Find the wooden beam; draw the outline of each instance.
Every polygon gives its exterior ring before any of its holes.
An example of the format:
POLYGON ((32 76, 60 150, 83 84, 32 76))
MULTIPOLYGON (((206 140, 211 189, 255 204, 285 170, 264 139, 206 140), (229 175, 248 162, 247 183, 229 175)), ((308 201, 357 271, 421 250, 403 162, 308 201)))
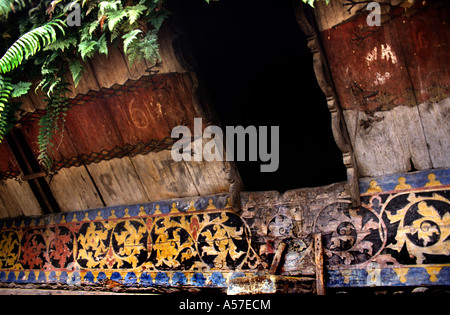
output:
POLYGON ((281 260, 286 247, 286 244, 283 240, 279 245, 276 251, 276 253, 269 271, 269 274, 276 274, 277 271, 281 260))
POLYGON ((27 181, 32 180, 38 178, 45 177, 46 175, 46 173, 44 172, 40 172, 36 173, 27 175, 24 175, 20 178, 24 181, 27 181))
POLYGON ((30 148, 24 137, 21 129, 12 129, 6 136, 7 141, 25 178, 29 177, 27 181, 32 191, 44 214, 57 213, 61 212, 60 208, 51 191, 46 181, 38 175, 41 171, 38 162, 36 161, 30 148))
POLYGON ((324 265, 324 254, 322 240, 322 234, 318 233, 314 235, 314 250, 315 254, 316 276, 316 285, 317 295, 326 295, 325 288, 324 265))

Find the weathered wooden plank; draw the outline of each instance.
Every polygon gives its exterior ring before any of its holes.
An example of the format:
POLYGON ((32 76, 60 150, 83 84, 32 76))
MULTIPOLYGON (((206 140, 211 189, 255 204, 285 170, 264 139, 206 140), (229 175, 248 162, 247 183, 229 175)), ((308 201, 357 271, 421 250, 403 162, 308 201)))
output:
POLYGON ((318 24, 319 31, 327 30, 338 25, 343 22, 348 20, 355 16, 357 12, 367 6, 367 3, 361 3, 355 2, 353 6, 348 0, 332 0, 327 4, 323 1, 318 1, 314 3, 315 7, 314 11, 318 24))
MULTIPOLYGON (((152 140, 162 140, 170 135, 172 128, 179 125, 185 125, 192 127, 196 112, 192 101, 191 82, 182 75, 158 76, 154 78, 157 82, 154 87, 140 88, 133 92, 129 92, 111 97, 107 100, 97 99, 88 102, 81 106, 74 106, 67 114, 65 127, 62 132, 56 132, 53 142, 55 146, 53 157, 56 161, 82 155, 88 155, 94 152, 100 153, 104 150, 109 151, 116 147, 122 147, 126 144, 135 145, 141 143, 146 143, 152 140)), ((39 130, 38 121, 34 121, 31 125, 24 128, 24 134, 35 156, 39 156, 39 147, 37 141, 39 130)))
MULTIPOLYGON (((71 140, 66 128, 65 126, 61 131, 57 131, 54 136, 53 142, 55 146, 53 147, 52 156, 56 162, 62 159, 62 158, 74 156, 78 155, 78 152, 71 140)), ((39 120, 35 120, 29 124, 25 127, 21 129, 24 136, 33 154, 36 158, 39 156, 40 150, 39 151, 38 136, 40 131, 39 120)))
POLYGON ((198 191, 199 195, 207 195, 217 193, 226 192, 229 190, 230 184, 227 179, 227 174, 225 170, 225 162, 216 162, 218 161, 209 162, 205 161, 201 162, 192 161, 190 162, 186 162, 186 166, 190 173, 192 178, 193 183, 198 191))
POLYGON ((92 59, 88 61, 92 69, 94 75, 100 87, 104 87, 109 88, 115 84, 122 84, 126 82, 130 77, 127 65, 124 59, 122 54, 119 50, 115 49, 108 49, 108 56, 98 54, 92 59))
MULTIPOLYGON (((159 37, 158 42, 160 46, 161 65, 155 68, 160 73, 172 73, 176 72, 180 73, 187 72, 180 63, 179 63, 174 50, 173 42, 177 36, 168 23, 166 22, 161 28, 158 35, 159 37)), ((151 63, 147 62, 147 67, 152 67, 151 63)))
POLYGON ((4 181, 0 182, 0 199, 4 202, 6 213, 2 211, 3 215, 7 214, 7 216, 12 218, 15 217, 25 216, 42 215, 43 211, 35 198, 27 182, 19 182, 13 179, 11 179, 4 181))
POLYGON ((279 267, 279 265, 283 256, 284 252, 286 248, 286 243, 282 241, 278 246, 273 260, 271 265, 269 269, 269 274, 275 275, 276 274, 279 267))
POLYGON ((149 74, 147 70, 149 69, 149 68, 145 60, 138 61, 140 62, 135 61, 131 64, 128 57, 124 52, 123 49, 123 45, 121 41, 117 47, 117 48, 121 53, 126 64, 128 68, 129 74, 129 78, 133 80, 137 80, 143 76, 143 75, 147 75, 149 74))
POLYGON ((114 124, 118 130, 124 143, 132 144, 136 144, 140 142, 148 142, 154 139, 162 140, 170 134, 170 130, 168 125, 163 116, 163 111, 168 107, 177 105, 168 103, 162 105, 155 92, 150 89, 141 89, 111 98, 107 101, 107 105, 111 114, 110 116, 113 122, 110 123, 110 126, 114 124))
POLYGON ((76 211, 87 209, 93 209, 105 206, 102 201, 84 165, 80 167, 74 167, 62 169, 48 181, 53 194, 63 212, 76 211))
POLYGON ((326 295, 325 286, 324 263, 324 253, 322 239, 322 234, 318 233, 314 235, 314 247, 316 271, 316 287, 317 295, 326 295))
MULTIPOLYGON (((80 57, 79 61, 82 65, 84 69, 81 75, 83 75, 78 84, 76 88, 73 83, 73 79, 71 74, 67 72, 66 78, 68 83, 71 84, 69 88, 71 91, 66 94, 68 98, 73 98, 80 94, 85 94, 91 90, 97 91, 101 88, 99 85, 92 68, 89 62, 83 62, 80 57)), ((94 57, 94 62, 97 57, 94 57)))
POLYGON ((403 16, 404 9, 400 8, 392 9, 392 18, 379 26, 369 27, 365 21, 367 14, 362 14, 344 23, 342 1, 332 1, 329 7, 321 6, 319 19, 325 20, 321 36, 341 106, 345 111, 344 116, 358 164, 360 175, 367 176, 404 172, 414 168, 418 170, 448 166, 448 128, 449 124, 445 99, 449 96, 450 80, 448 62, 450 54, 447 44, 449 37, 448 14, 448 9, 441 8, 445 3, 434 5, 423 3, 408 16, 403 16), (336 19, 331 23, 327 23, 322 11, 342 13, 330 19, 336 19), (440 108, 426 104, 427 101, 439 102, 440 108))
POLYGON ((172 159, 169 149, 158 153, 152 153, 145 155, 138 155, 131 158, 142 182, 143 186, 146 191, 150 201, 164 200, 170 198, 195 196, 199 195, 199 193, 190 174, 185 162, 176 162, 172 159))
POLYGON ((389 111, 377 112, 370 114, 353 110, 348 110, 344 111, 344 115, 351 139, 361 176, 375 176, 389 174, 406 172, 412 169, 413 165, 416 170, 424 170, 432 167, 428 151, 426 139, 424 135, 421 121, 417 107, 413 107, 399 106, 389 111), (415 164, 411 165, 411 161, 415 164))
POLYGON ((383 110, 388 110, 400 105, 417 106, 413 91, 413 87, 409 78, 400 39, 395 26, 395 22, 386 23, 378 27, 359 27, 366 24, 365 17, 361 16, 337 27, 321 32, 322 40, 340 102, 343 109, 350 109, 370 111, 383 110))
MULTIPOLYGON (((79 154, 89 154, 93 152, 101 152, 103 149, 110 150, 117 146, 121 147, 125 144, 115 128, 112 120, 110 111, 105 101, 97 99, 82 106, 74 106, 68 113, 66 119, 66 128, 76 149, 79 154)), ((65 157, 70 157, 70 155, 60 153, 65 157)))
POLYGON ((429 153, 431 158, 433 168, 443 168, 450 167, 450 97, 438 102, 426 102, 418 106, 429 153))
POLYGON ((205 119, 207 117, 202 117, 201 113, 197 112, 196 108, 193 101, 193 94, 194 84, 190 73, 184 73, 186 74, 171 75, 169 80, 165 80, 162 84, 161 89, 156 90, 156 94, 163 107, 162 114, 168 125, 171 130, 174 126, 183 125, 190 127, 192 131, 195 116, 196 117, 201 117, 205 119))
POLYGON ((114 159, 109 161, 105 161, 88 165, 87 167, 92 177, 102 196, 106 206, 115 206, 127 204, 134 204, 148 202, 149 199, 143 186, 140 179, 140 174, 137 173, 133 164, 130 158, 126 157, 121 159, 114 159))
POLYGON ((8 208, 3 201, 0 195, 0 219, 10 218, 9 217, 8 208))
POLYGON ((408 73, 413 86, 415 95, 419 104, 429 101, 437 102, 449 96, 450 94, 450 25, 448 22, 450 19, 450 11, 448 2, 442 2, 436 1, 436 4, 425 4, 424 8, 417 11, 417 13, 410 16, 398 16, 395 20, 395 25, 398 31, 401 44, 405 53, 404 56, 408 69, 408 73))

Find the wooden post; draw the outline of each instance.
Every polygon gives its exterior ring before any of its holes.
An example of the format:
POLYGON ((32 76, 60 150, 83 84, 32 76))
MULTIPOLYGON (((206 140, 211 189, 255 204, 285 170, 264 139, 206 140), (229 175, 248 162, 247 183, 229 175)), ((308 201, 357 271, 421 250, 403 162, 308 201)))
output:
POLYGON ((315 255, 316 275, 316 285, 317 295, 326 295, 325 290, 324 267, 324 254, 322 240, 322 235, 319 233, 314 235, 314 251, 315 255))
POLYGON ((271 274, 275 275, 277 271, 278 270, 279 264, 282 258, 282 256, 286 247, 286 244, 283 240, 279 245, 276 252, 275 256, 269 271, 269 274, 271 274))

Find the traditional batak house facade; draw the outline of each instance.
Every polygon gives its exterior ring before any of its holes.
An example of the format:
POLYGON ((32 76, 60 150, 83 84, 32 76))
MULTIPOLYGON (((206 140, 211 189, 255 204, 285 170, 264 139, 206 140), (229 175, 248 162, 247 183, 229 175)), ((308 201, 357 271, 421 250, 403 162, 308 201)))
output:
POLYGON ((96 56, 85 64, 86 71, 78 86, 69 92, 71 105, 64 127, 54 140, 53 165, 49 173, 36 162, 40 151, 36 142, 39 119, 46 111, 43 95, 32 93, 22 97, 18 123, 0 146, 0 282, 3 287, 61 288, 101 290, 147 290, 153 292, 215 288, 233 294, 289 292, 321 294, 345 288, 443 286, 450 285, 450 115, 450 53, 449 6, 446 1, 382 1, 379 25, 368 26, 367 2, 333 0, 327 5, 319 0, 311 10, 298 0, 293 3, 292 15, 306 36, 317 81, 326 98, 331 117, 331 129, 347 172, 347 181, 320 187, 291 190, 282 194, 275 191, 246 192, 235 164, 229 161, 173 161, 170 148, 176 140, 171 137, 172 128, 182 125, 193 129, 194 118, 202 118, 205 127, 216 122, 213 106, 206 96, 204 83, 188 58, 190 48, 179 26, 168 20, 159 32, 161 62, 155 66, 145 62, 130 64, 121 48, 112 48, 107 56, 96 56))

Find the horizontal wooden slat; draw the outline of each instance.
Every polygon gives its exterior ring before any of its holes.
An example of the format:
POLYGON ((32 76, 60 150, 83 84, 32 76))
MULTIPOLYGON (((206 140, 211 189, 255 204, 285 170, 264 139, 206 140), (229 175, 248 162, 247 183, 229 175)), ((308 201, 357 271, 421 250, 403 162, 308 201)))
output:
POLYGON ((24 216, 43 215, 43 211, 34 196, 27 182, 19 182, 13 179, 10 179, 5 181, 0 181, 0 198, 3 204, 0 204, 0 217, 6 218, 10 218, 24 216))

